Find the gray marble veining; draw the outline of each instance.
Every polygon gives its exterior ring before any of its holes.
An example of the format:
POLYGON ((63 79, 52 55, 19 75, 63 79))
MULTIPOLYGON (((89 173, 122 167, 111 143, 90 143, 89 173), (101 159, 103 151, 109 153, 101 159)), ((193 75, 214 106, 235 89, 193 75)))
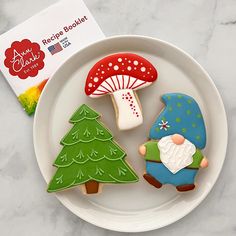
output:
MULTIPOLYGON (((235 185, 236 175, 236 147, 235 143, 236 135, 236 31, 236 0, 185 0, 179 1, 167 0, 84 0, 107 36, 119 34, 139 34, 151 36, 171 42, 191 54, 209 73, 212 77, 222 96, 227 111, 229 126, 229 139, 227 157, 223 169, 215 186, 211 192, 201 205, 186 217, 170 226, 154 231, 138 234, 147 236, 158 235, 191 235, 195 236, 202 235, 236 235, 236 189, 235 185)), ((61 205, 53 195, 48 195, 45 191, 45 184, 36 162, 32 140, 32 118, 26 116, 18 103, 16 98, 4 78, 0 74, 0 184, 1 188, 0 195, 0 235, 6 236, 19 235, 55 235, 60 236, 81 235, 116 236, 124 234, 102 229, 85 222, 74 215, 61 205)), ((42 0, 38 1, 26 0, 0 0, 0 33, 4 32, 57 0, 42 0)))

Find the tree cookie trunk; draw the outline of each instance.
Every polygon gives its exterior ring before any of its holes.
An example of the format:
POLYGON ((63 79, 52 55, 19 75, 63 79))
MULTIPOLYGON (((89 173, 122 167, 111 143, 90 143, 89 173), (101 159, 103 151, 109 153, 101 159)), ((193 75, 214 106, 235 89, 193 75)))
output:
POLYGON ((85 183, 85 185, 86 193, 89 194, 93 194, 98 193, 99 188, 99 184, 98 182, 94 180, 91 180, 85 183))

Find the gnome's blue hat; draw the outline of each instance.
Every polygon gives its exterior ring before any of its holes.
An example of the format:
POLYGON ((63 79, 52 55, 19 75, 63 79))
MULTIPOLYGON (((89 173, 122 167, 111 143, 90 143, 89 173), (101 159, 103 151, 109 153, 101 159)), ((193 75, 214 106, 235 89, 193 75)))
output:
POLYGON ((162 111, 153 125, 150 130, 149 137, 152 139, 160 139, 163 137, 177 133, 182 135, 188 140, 194 144, 197 148, 202 149, 206 146, 206 133, 205 126, 202 114, 198 105, 195 100, 191 97, 187 95, 178 93, 170 93, 162 95, 162 99, 166 106, 163 111, 162 111))

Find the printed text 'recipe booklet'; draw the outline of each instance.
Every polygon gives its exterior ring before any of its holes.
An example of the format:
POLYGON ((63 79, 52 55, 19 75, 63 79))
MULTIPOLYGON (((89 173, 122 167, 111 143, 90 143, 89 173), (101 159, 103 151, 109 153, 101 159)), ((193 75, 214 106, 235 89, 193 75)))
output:
POLYGON ((105 37, 91 14, 82 0, 62 0, 48 8, 7 32, 0 36, 0 69, 14 91, 25 110, 29 115, 34 113, 39 97, 44 86, 50 77, 60 65, 74 53, 83 47, 93 42, 105 37))

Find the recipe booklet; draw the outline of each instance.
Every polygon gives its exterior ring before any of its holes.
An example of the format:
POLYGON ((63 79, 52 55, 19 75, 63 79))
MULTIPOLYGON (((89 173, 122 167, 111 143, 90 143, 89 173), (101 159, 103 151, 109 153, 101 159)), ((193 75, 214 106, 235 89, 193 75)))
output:
POLYGON ((79 50, 95 41, 102 39, 105 37, 95 20, 82 0, 62 0, 51 6, 0 36, 0 69, 6 79, 14 91, 19 101, 29 116, 34 113, 39 98, 43 88, 50 77, 62 63, 79 50))

